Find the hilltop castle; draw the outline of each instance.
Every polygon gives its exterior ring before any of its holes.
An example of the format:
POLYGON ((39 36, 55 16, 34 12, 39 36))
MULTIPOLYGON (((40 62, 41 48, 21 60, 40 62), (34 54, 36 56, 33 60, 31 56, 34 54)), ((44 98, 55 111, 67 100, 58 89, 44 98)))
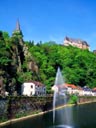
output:
POLYGON ((64 42, 64 46, 69 46, 69 45, 80 48, 81 49, 88 49, 89 51, 90 48, 87 42, 80 39, 76 39, 67 37, 65 37, 64 42))
MULTIPOLYGON (((80 48, 81 49, 86 49, 90 50, 90 48, 89 44, 85 41, 84 40, 71 38, 66 36, 63 43, 65 47, 66 46, 71 46, 69 45, 80 48)), ((13 37, 18 37, 19 38, 19 42, 21 46, 25 45, 23 43, 23 36, 20 26, 19 20, 17 20, 16 27, 12 34, 13 37)))

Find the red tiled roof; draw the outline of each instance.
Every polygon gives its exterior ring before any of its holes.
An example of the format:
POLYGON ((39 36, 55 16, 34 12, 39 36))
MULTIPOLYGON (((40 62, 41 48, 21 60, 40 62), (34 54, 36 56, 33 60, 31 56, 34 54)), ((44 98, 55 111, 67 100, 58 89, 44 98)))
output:
POLYGON ((78 87, 73 84, 63 83, 65 84, 60 85, 56 85, 60 88, 65 88, 69 87, 73 89, 78 89, 76 88, 78 87))
POLYGON ((45 85, 38 81, 34 81, 30 80, 32 81, 28 81, 24 83, 34 83, 34 84, 39 86, 43 86, 45 85))
POLYGON ((96 91, 96 87, 91 90, 96 91))
POLYGON ((76 89, 78 87, 73 84, 69 84, 65 83, 66 88, 67 87, 72 87, 70 88, 76 89))

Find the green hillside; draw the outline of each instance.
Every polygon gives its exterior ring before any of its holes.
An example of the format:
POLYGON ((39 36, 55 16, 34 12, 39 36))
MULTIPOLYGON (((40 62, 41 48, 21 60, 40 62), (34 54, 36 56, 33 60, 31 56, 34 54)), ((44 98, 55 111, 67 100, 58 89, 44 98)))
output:
POLYGON ((40 81, 46 85, 47 87, 47 91, 49 92, 51 87, 54 83, 56 72, 58 66, 60 67, 65 81, 66 83, 70 83, 81 86, 88 86, 92 88, 96 86, 96 54, 93 53, 87 50, 81 50, 81 49, 70 46, 66 47, 62 45, 58 45, 57 43, 51 41, 43 43, 41 41, 37 43, 33 41, 24 41, 20 31, 19 34, 17 32, 13 33, 12 37, 9 37, 8 33, 0 31, 0 84, 4 90, 8 91, 10 95, 20 94, 20 88, 22 83, 26 81, 35 80, 40 81))

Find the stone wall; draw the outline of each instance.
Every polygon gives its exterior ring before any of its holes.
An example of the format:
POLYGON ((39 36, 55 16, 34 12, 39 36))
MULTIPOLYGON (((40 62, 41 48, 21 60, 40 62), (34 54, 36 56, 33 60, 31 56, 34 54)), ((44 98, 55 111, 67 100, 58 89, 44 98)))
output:
POLYGON ((80 96, 78 99, 78 103, 93 102, 96 102, 96 96, 80 96))
POLYGON ((7 100, 5 99, 1 99, 0 102, 0 117, 2 117, 6 118, 7 114, 7 106, 8 108, 7 100))
MULTIPOLYGON (((39 112, 48 110, 52 109, 52 102, 53 98, 52 96, 49 96, 45 97, 10 97, 4 98, 2 99, 1 97, 0 102, 0 120, 2 120, 2 118, 10 119, 15 118, 17 118, 21 116, 21 117, 29 114, 33 114, 39 112)), ((96 97, 84 96, 86 97, 79 97, 78 99, 78 103, 92 102, 96 102, 96 97)))
POLYGON ((30 113, 32 114, 38 112, 45 111, 49 109, 52 109, 52 97, 9 97, 5 99, 1 99, 0 102, 0 117, 5 117, 6 115, 6 118, 10 119, 18 117, 21 115, 21 116, 24 115, 29 114, 27 113, 31 114, 30 113))

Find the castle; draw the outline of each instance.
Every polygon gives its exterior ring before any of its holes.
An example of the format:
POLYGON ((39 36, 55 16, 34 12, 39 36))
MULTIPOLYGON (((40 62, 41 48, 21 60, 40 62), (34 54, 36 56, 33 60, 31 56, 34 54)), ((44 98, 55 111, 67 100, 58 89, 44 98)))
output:
POLYGON ((80 48, 81 49, 88 49, 89 51, 90 47, 89 44, 87 42, 80 39, 68 38, 70 37, 65 37, 64 42, 64 46, 69 46, 69 45, 80 48))
MULTIPOLYGON (((63 43, 65 47, 66 46, 70 46, 69 45, 80 48, 81 49, 85 49, 90 50, 90 48, 89 44, 85 41, 84 40, 71 38, 66 36, 63 43)), ((12 34, 13 37, 15 37, 15 36, 19 38, 20 45, 23 46, 23 36, 22 32, 20 28, 19 20, 17 20, 16 27, 12 34)))

